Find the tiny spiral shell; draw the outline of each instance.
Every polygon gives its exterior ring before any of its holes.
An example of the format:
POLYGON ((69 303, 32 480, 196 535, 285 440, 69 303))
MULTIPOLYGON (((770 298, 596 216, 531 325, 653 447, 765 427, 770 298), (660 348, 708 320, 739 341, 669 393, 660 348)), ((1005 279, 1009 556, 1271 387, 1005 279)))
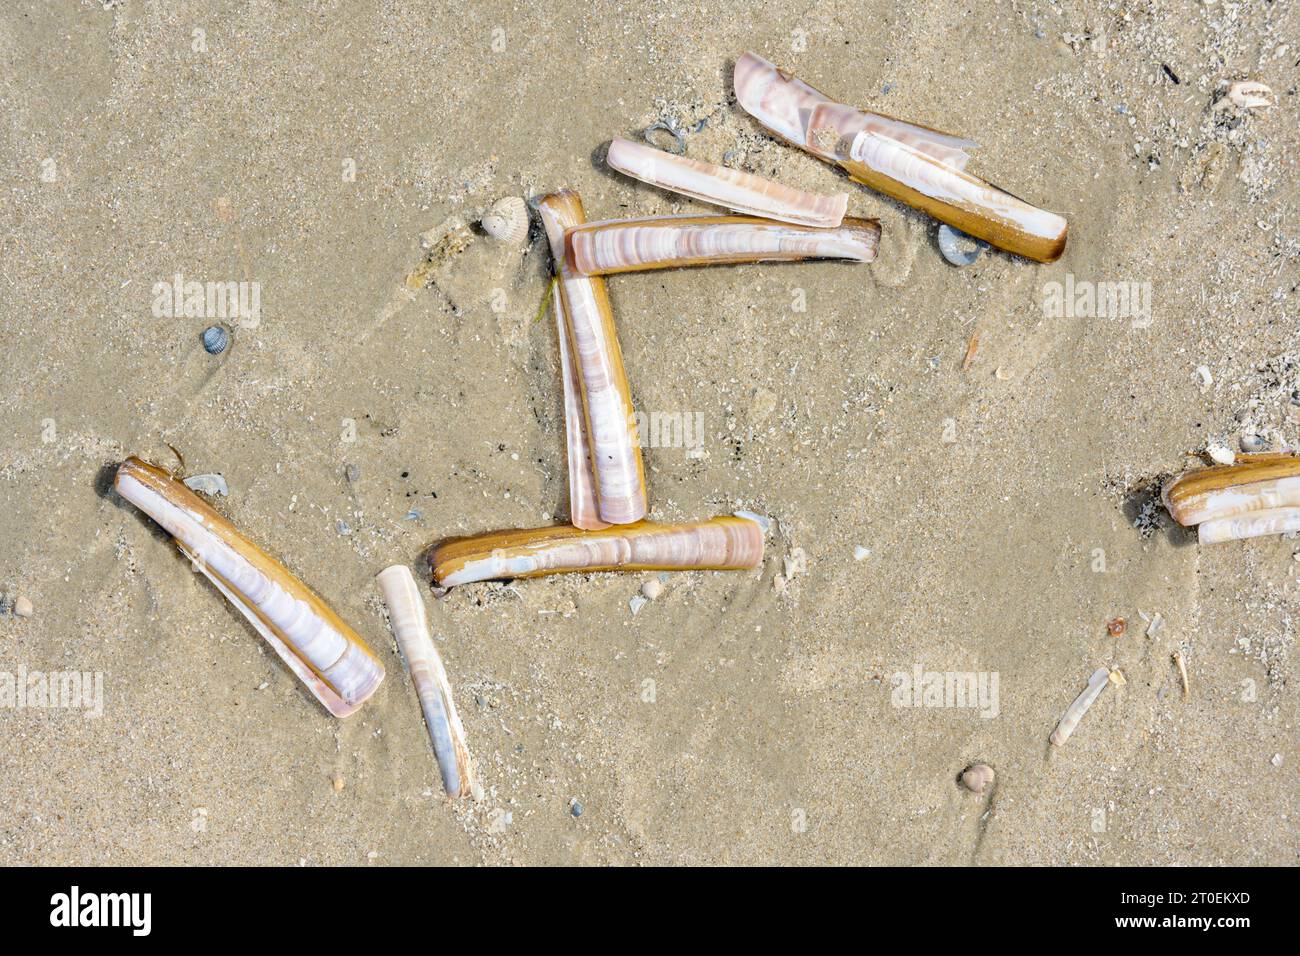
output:
POLYGON ((507 196, 495 202, 482 217, 481 224, 486 234, 499 241, 516 245, 521 244, 527 239, 529 228, 529 214, 524 200, 517 196, 507 196))

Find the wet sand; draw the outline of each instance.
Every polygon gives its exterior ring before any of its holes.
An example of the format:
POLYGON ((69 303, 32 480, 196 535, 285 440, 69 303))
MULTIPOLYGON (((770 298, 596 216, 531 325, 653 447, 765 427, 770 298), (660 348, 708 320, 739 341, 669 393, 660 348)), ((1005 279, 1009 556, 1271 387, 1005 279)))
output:
POLYGON ((1300 443, 1297 310, 1295 6, 1176 3, 1101 11, 1091 3, 853 3, 755 8, 677 3, 420 6, 325 2, 304 13, 264 3, 211 3, 196 11, 132 1, 11 4, 0 11, 0 97, 5 104, 0 295, 0 591, 30 598, 33 616, 0 615, 0 670, 102 674, 102 716, 71 708, 0 708, 0 864, 507 864, 1294 864, 1297 859, 1297 683, 1294 675, 1300 540, 1272 538, 1202 548, 1142 496, 1214 439, 1236 447, 1245 427, 1277 446, 1300 443), (568 506, 555 325, 537 317, 551 262, 537 223, 525 248, 495 245, 472 225, 495 198, 576 188, 592 218, 707 210, 604 170, 598 148, 666 117, 686 129, 687 154, 850 198, 849 214, 881 220, 879 262, 732 266, 613 277, 609 287, 636 407, 703 421, 702 445, 645 449, 652 517, 677 522, 748 508, 776 519, 761 570, 670 575, 662 595, 633 615, 628 604, 648 575, 594 574, 456 588, 429 611, 486 790, 480 803, 444 801, 417 702, 389 630, 372 576, 446 536, 549 523, 568 506), (1071 221, 1065 257, 1047 266, 992 252, 960 270, 939 257, 934 222, 768 136, 731 101, 731 61, 751 48, 833 96, 980 141, 970 170, 1071 221), (374 699, 347 721, 332 719, 154 526, 106 488, 105 469, 134 453, 174 468, 188 473, 221 472, 231 492, 214 505, 324 596, 375 647, 390 675, 374 699), (234 320, 228 351, 210 357, 198 341, 211 316, 165 315, 154 288, 184 281, 258 283, 258 322, 234 320), (916 671, 997 676, 997 707, 897 706, 898 675, 916 671), (1049 283, 1149 283, 1148 315, 1045 315, 1049 283), (1047 745, 1056 721, 1099 665, 1123 670, 1062 749, 1047 745), (414 291, 405 282, 426 258, 421 235, 466 222, 473 241, 414 291), (1276 106, 1246 111, 1214 105, 1234 79, 1268 83, 1276 106), (976 759, 997 770, 991 793, 968 794, 956 779, 976 759), (1184 697, 1173 654, 1184 655, 1190 692, 1184 697), (1165 621, 1149 638, 1140 614, 1165 621))

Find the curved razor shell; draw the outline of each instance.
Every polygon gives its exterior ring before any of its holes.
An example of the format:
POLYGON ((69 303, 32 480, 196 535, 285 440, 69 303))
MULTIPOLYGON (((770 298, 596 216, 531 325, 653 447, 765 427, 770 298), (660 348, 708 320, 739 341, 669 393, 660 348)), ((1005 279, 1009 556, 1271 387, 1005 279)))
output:
POLYGON ((1093 704, 1109 681, 1109 670, 1103 666, 1094 671, 1085 689, 1069 706, 1049 738, 1052 745, 1061 746, 1069 739, 1083 716, 1093 704))
MULTIPOLYGON (((604 280, 577 274, 563 256, 556 264, 571 348, 578 370, 600 521, 616 524, 632 523, 644 517, 647 507, 643 467, 630 393, 604 280)), ((537 206, 548 235, 561 234, 586 221, 581 201, 575 192, 566 190, 543 197, 537 206)))
POLYGON ((435 647, 428 627, 425 607, 415 578, 405 565, 393 565, 380 572, 376 579, 389 613, 391 626, 406 663, 422 709, 440 771, 445 791, 453 799, 474 791, 473 764, 467 747, 465 731, 457 712, 452 692, 443 663, 435 647))
POLYGON ((1248 514, 1202 521, 1197 527, 1198 539, 1201 544, 1212 544, 1230 540, 1235 540, 1300 531, 1300 506, 1252 512, 1248 514))
MULTIPOLYGON (((600 519, 589 443, 587 437, 580 376, 573 355, 568 320, 558 280, 553 287, 553 309, 556 323, 565 411, 566 453, 569 480, 570 520, 576 527, 592 530, 608 527, 608 523, 600 519)), ((563 232, 553 216, 542 216, 556 265, 563 261, 563 232)))
POLYGON ((1238 456, 1235 464, 1198 469, 1183 474, 1162 489, 1162 499, 1171 516, 1182 525, 1189 526, 1212 520, 1241 516, 1254 512, 1300 506, 1300 457, 1282 452, 1238 456))
POLYGON ((690 524, 668 525, 642 522, 592 532, 565 526, 493 533, 439 543, 427 555, 435 584, 446 587, 491 579, 529 578, 564 572, 675 570, 733 570, 757 567, 763 560, 764 534, 759 522, 742 517, 724 516, 690 524))
POLYGON ((747 52, 736 64, 735 89, 739 104, 771 131, 824 160, 838 163, 853 179, 1002 249, 1039 261, 1052 262, 1064 252, 1068 228, 1063 216, 1035 207, 965 171, 969 150, 977 144, 958 137, 835 102, 756 55, 747 52))
POLYGON ((607 150, 606 161, 609 166, 640 181, 744 214, 807 226, 836 227, 842 222, 849 198, 846 193, 825 196, 792 188, 753 174, 679 156, 622 138, 615 138, 607 150))
POLYGON ((782 223, 750 216, 670 216, 596 222, 569 230, 565 239, 574 269, 589 276, 663 268, 768 261, 791 261, 814 258, 845 259, 860 262, 873 262, 879 245, 880 225, 874 220, 846 218, 840 227, 826 229, 782 223))
POLYGON ((147 514, 173 536, 181 550, 248 619, 285 662, 332 714, 341 718, 352 713, 372 695, 384 677, 384 668, 359 636, 310 589, 278 562, 238 532, 232 524, 164 470, 131 456, 118 468, 114 486, 119 494, 147 514))

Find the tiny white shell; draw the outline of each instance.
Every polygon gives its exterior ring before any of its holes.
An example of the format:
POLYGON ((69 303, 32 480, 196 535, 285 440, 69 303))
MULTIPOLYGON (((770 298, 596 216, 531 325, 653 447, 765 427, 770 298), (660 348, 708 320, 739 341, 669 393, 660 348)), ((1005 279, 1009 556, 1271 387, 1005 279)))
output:
POLYGON ((1212 443, 1208 445, 1206 450, 1211 459, 1217 464, 1222 465, 1232 465, 1235 461, 1236 456, 1234 451, 1222 443, 1212 443))
POLYGON ((1226 97, 1231 103, 1241 109, 1265 108, 1273 106, 1272 98, 1273 92, 1270 87, 1259 81, 1235 81, 1229 86, 1226 97))
POLYGON ((482 217, 481 224, 486 234, 499 241, 516 245, 521 244, 527 239, 529 227, 529 216, 526 204, 522 198, 517 196, 507 196, 495 202, 482 217))

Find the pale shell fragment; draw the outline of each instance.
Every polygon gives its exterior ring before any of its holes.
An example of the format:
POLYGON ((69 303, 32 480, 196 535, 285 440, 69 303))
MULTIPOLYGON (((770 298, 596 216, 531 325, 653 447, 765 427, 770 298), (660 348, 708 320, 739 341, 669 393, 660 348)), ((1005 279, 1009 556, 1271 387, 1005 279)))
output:
POLYGON ((114 486, 121 496, 139 508, 172 535, 181 551, 240 611, 283 660, 332 714, 341 718, 354 712, 375 692, 384 676, 384 669, 361 638, 311 590, 283 566, 238 532, 231 523, 164 470, 131 456, 118 469, 114 486))
POLYGON ((486 233, 493 238, 504 243, 515 245, 521 244, 527 239, 529 228, 529 215, 525 201, 520 196, 508 196, 496 201, 483 216, 480 223, 486 233))
POLYGON ((1267 108, 1273 106, 1273 92, 1270 87, 1260 82, 1243 80, 1233 82, 1228 88, 1225 98, 1235 106, 1242 109, 1267 108))
POLYGON ((404 565, 393 565, 380 572, 376 579, 388 609, 391 627, 406 663, 420 703, 439 767, 445 791, 453 799, 474 791, 473 763, 468 750, 465 731, 457 712, 451 687, 441 658, 437 651, 428 628, 426 609, 417 584, 409 568, 404 565))
POLYGON ((1069 739, 1083 716, 1093 704, 1110 681, 1110 672, 1108 668, 1102 667, 1095 670, 1091 676, 1086 687, 1071 704, 1067 709, 1049 738, 1052 745, 1060 747, 1069 739))
POLYGON ((735 570, 757 567, 763 559, 764 535, 759 524, 743 517, 724 516, 694 523, 674 525, 641 522, 588 532, 567 525, 497 533, 440 542, 427 555, 434 583, 446 587, 493 579, 529 578, 565 572, 676 570, 735 570))
POLYGON ((841 224, 849 197, 844 193, 825 196, 796 189, 746 172, 678 156, 622 138, 614 138, 608 149, 605 160, 610 167, 640 181, 743 214, 758 216, 790 223, 821 227, 835 227, 841 224))

